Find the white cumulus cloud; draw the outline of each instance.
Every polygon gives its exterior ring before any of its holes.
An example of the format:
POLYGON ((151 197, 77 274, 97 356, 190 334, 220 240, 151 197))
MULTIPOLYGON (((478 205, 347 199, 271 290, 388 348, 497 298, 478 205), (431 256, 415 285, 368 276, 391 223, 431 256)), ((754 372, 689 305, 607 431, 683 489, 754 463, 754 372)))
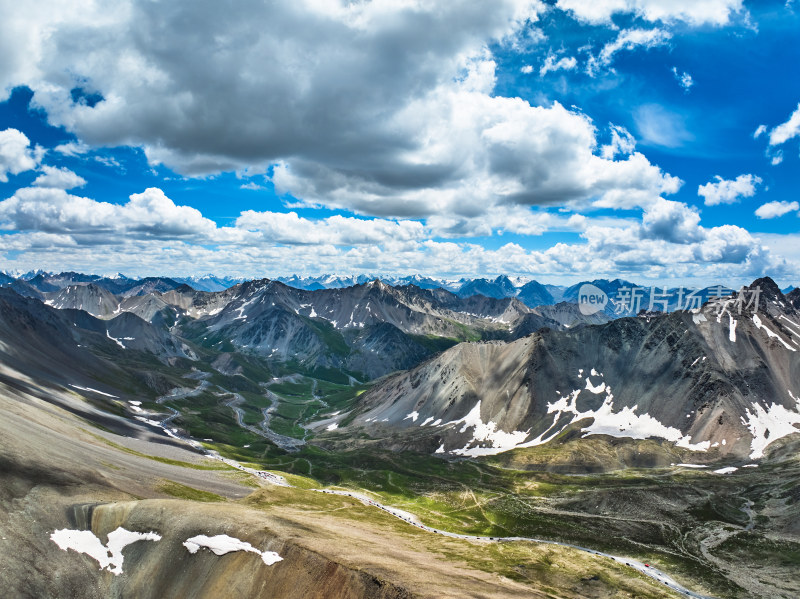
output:
POLYGON ((661 199, 645 210, 642 221, 643 237, 648 238, 665 240, 674 243, 685 244, 705 239, 706 233, 700 225, 700 214, 695 210, 683 203, 661 199))
POLYGON ((43 164, 42 169, 43 173, 34 180, 33 185, 39 187, 44 187, 57 188, 66 190, 84 186, 87 182, 84 178, 78 175, 69 169, 64 167, 54 167, 43 164))
POLYGON ((780 145, 795 137, 800 136, 800 103, 797 108, 790 116, 788 120, 772 129, 769 133, 769 142, 770 146, 780 145))
POLYGON ((800 210, 800 203, 797 201, 772 201, 764 204, 754 211, 756 216, 762 219, 770 219, 780 217, 788 213, 800 210))
POLYGON ((602 157, 610 160, 615 158, 618 155, 629 155, 633 153, 636 145, 636 141, 632 134, 623 127, 615 125, 610 125, 611 135, 611 142, 601 148, 601 153, 602 157))
POLYGON ((743 0, 558 0, 556 7, 570 12, 579 20, 591 23, 610 23, 613 16, 626 13, 635 15, 652 22, 670 22, 681 21, 693 25, 712 25, 721 26, 730 23, 732 15, 739 13, 747 14, 743 6, 743 0))
POLYGON ((711 206, 721 204, 728 204, 737 202, 741 199, 755 196, 757 186, 761 184, 763 180, 759 177, 751 174, 744 174, 737 177, 733 180, 726 180, 719 176, 716 176, 714 181, 698 186, 698 195, 704 198, 705 205, 711 206))
POLYGON ((407 170, 423 178, 417 188, 397 188, 388 180, 365 180, 349 169, 324 167, 320 164, 297 160, 278 164, 273 177, 277 190, 314 203, 384 216, 413 217, 452 213, 462 216, 477 216, 500 204, 545 205, 596 198, 652 196, 676 191, 675 180, 637 153, 620 160, 608 160, 596 154, 597 142, 594 127, 589 118, 555 103, 549 107, 532 106, 519 98, 489 97, 486 93, 456 89, 424 99, 410 107, 401 120, 415 126, 426 142, 417 150, 406 154, 407 170))
POLYGON ((208 234, 214 230, 216 224, 205 218, 196 208, 175 205, 160 189, 150 188, 139 194, 133 194, 125 204, 119 205, 69 194, 63 189, 48 187, 31 187, 17 190, 12 197, 0 202, 0 226, 6 230, 35 231, 47 233, 82 234, 86 236, 85 241, 91 244, 107 242, 103 235, 116 232, 132 235, 137 238, 155 237, 162 238, 208 234))
POLYGON ((257 233, 262 240, 278 243, 295 244, 326 244, 342 246, 381 244, 391 241, 400 242, 420 240, 425 238, 426 232, 422 222, 406 220, 396 221, 381 219, 361 219, 336 215, 322 219, 310 219, 299 217, 296 212, 258 212, 249 210, 242 213, 235 223, 238 228, 257 233))
POLYGON ((549 72, 555 72, 560 70, 564 70, 568 71, 573 70, 577 67, 577 59, 574 57, 567 57, 567 56, 559 58, 554 53, 549 53, 539 70, 539 75, 543 76, 549 72))
POLYGON ((57 145, 53 150, 57 153, 71 157, 80 156, 88 153, 90 150, 89 146, 80 142, 69 142, 57 145))
POLYGON ((29 138, 18 129, 8 128, 0 132, 0 182, 8 182, 8 174, 14 175, 37 168, 44 153, 41 147, 31 148, 29 138))

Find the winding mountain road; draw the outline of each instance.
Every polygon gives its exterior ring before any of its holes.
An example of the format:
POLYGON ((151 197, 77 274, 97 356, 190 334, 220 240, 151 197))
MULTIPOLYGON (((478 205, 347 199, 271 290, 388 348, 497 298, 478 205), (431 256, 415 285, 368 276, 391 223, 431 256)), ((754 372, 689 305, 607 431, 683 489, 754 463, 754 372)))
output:
POLYGON ((697 599, 715 599, 712 597, 696 593, 682 586, 667 574, 642 562, 634 559, 621 557, 572 544, 529 537, 491 537, 459 534, 434 528, 421 523, 417 517, 408 512, 384 505, 362 494, 349 491, 345 491, 322 489, 313 489, 313 491, 328 494, 347 496, 358 500, 367 505, 375 507, 420 529, 429 532, 452 538, 489 542, 529 542, 567 547, 610 559, 634 569, 683 595, 697 599))
POLYGON ((294 452, 298 451, 305 443, 305 441, 282 435, 273 431, 269 428, 269 424, 272 413, 276 405, 275 399, 269 408, 262 409, 263 419, 259 426, 250 425, 244 422, 244 410, 238 406, 246 400, 238 393, 233 393, 233 398, 223 403, 234 411, 238 426, 255 434, 267 439, 285 451, 294 452))
MULTIPOLYGON (((404 521, 410 525, 431 533, 457 539, 482 542, 529 542, 567 547, 611 560, 634 569, 654 580, 685 596, 695 599, 716 599, 710 596, 699 594, 681 585, 666 573, 635 559, 621 557, 572 544, 549 540, 527 537, 491 537, 454 533, 425 525, 413 514, 378 502, 363 494, 351 491, 324 489, 310 489, 314 492, 351 497, 368 506, 374 507, 404 521)), ((219 460, 232 467, 255 476, 271 484, 296 488, 283 477, 270 472, 246 467, 237 462, 205 448, 196 440, 175 432, 168 427, 169 423, 181 413, 168 407, 173 414, 159 422, 158 426, 171 437, 182 440, 211 458, 219 460)), ((237 406, 245 400, 241 395, 233 392, 233 398, 224 403, 235 412, 239 426, 267 438, 280 446, 272 436, 287 445, 292 444, 295 452, 304 441, 279 435, 268 428, 262 429, 243 423, 243 410, 237 406)), ((158 398, 158 404, 169 399, 176 399, 196 395, 210 385, 204 379, 196 389, 174 389, 171 394, 158 398)), ((268 424, 267 414, 270 408, 264 409, 265 421, 260 425, 268 424)))

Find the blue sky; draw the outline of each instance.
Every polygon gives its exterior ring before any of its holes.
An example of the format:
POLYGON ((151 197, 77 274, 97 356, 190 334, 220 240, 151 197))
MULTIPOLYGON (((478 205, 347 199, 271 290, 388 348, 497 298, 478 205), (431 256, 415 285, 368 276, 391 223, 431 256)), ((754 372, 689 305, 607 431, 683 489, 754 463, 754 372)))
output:
POLYGON ((767 273, 786 285, 800 282, 800 7, 794 1, 668 0, 502 0, 492 3, 384 0, 354 4, 305 0, 275 8, 253 0, 225 7, 214 1, 97 1, 85 3, 51 2, 44 8, 5 3, 0 41, 0 270, 46 269, 129 274, 270 276, 330 272, 461 277, 506 274, 564 283, 605 275, 662 284, 722 281, 735 286, 767 273))

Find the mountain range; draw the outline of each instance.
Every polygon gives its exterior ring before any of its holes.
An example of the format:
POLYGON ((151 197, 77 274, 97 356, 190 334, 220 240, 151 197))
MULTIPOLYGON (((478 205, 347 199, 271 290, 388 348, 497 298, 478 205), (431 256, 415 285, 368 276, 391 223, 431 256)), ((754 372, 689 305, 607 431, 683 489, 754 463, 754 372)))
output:
MULTIPOLYGON (((168 279, 102 279, 67 273, 48 277, 39 273, 27 281, 40 286, 72 283, 53 291, 40 291, 45 303, 4 290, 6 339, 0 340, 32 363, 49 363, 24 352, 45 351, 47 339, 58 339, 52 350, 62 355, 74 348, 145 352, 166 363, 175 359, 195 361, 201 356, 226 373, 239 354, 260 361, 273 371, 298 370, 343 382, 380 380, 357 407, 336 420, 338 435, 371 437, 390 446, 425 448, 431 453, 471 456, 490 455, 516 448, 530 448, 573 434, 660 439, 716 459, 727 456, 761 457, 766 446, 792 431, 800 393, 800 289, 784 295, 771 279, 759 279, 739 293, 704 303, 702 309, 667 313, 641 312, 640 317, 611 319, 604 311, 584 316, 574 301, 529 308, 517 296, 494 298, 471 290, 487 291, 481 282, 459 295, 440 288, 423 289, 414 285, 391 287, 378 279, 349 287, 307 290, 266 279, 244 282, 220 291, 200 291, 168 279), (29 338, 19 338, 20 328, 8 323, 30 321, 29 338), (44 332, 44 322, 58 331, 44 332), (119 293, 107 289, 112 282, 119 293)), ((553 294, 531 281, 521 288, 528 294, 553 294)), ((596 281, 610 292, 628 283, 596 281)), ((576 299, 577 285, 563 290, 562 299, 576 299)), ((511 289, 509 279, 497 284, 511 289)))
MULTIPOLYGON (((552 285, 502 275, 492 279, 484 278, 451 280, 437 279, 416 275, 401 277, 373 277, 364 274, 351 276, 323 275, 310 277, 292 276, 272 279, 294 288, 309 291, 346 288, 365 284, 376 279, 392 287, 414 286, 426 290, 447 290, 463 298, 478 295, 496 299, 515 298, 530 308, 555 305, 563 302, 578 303, 580 290, 587 284, 596 287, 607 295, 609 301, 602 311, 610 318, 636 315, 641 310, 673 311, 689 304, 695 309, 713 297, 725 295, 735 290, 723 285, 712 285, 700 290, 644 286, 620 279, 600 279, 580 282, 570 286, 552 285)), ((101 276, 73 272, 49 273, 42 271, 32 271, 27 273, 0 273, 0 287, 12 288, 22 295, 52 300, 52 294, 72 286, 92 284, 114 294, 126 297, 144 295, 154 291, 165 292, 183 285, 198 291, 216 292, 231 288, 246 281, 242 278, 208 275, 196 277, 149 277, 137 279, 120 274, 101 276)), ((782 291, 787 294, 795 288, 789 286, 782 291)))

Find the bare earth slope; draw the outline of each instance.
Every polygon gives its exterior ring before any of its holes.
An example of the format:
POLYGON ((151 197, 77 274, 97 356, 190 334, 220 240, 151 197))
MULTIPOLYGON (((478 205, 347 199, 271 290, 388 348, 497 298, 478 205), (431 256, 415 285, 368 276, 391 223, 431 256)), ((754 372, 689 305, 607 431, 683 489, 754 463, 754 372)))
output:
POLYGON ((285 487, 263 486, 253 478, 154 435, 134 422, 97 412, 79 393, 34 385, 29 379, 27 392, 6 384, 26 378, 4 366, 0 386, 0 553, 0 586, 5 596, 18 598, 199 597, 265 597, 290 599, 452 597, 552 597, 538 587, 561 588, 560 597, 613 597, 621 587, 645 597, 668 597, 668 593, 651 580, 636 576, 614 563, 598 563, 595 558, 568 549, 532 545, 503 549, 515 552, 515 560, 536 562, 541 556, 561 563, 539 581, 523 584, 474 567, 474 555, 489 551, 483 545, 430 535, 349 497, 332 496, 285 487), (103 545, 118 527, 138 533, 155 533, 161 540, 136 542, 123 549, 119 575, 98 567, 98 561, 72 550, 61 550, 49 537, 57 530, 91 531, 103 545), (283 560, 268 566, 253 552, 239 551, 218 556, 204 548, 192 555, 182 543, 198 535, 228 535, 264 552, 275 551, 283 560), (93 427, 90 422, 100 418, 120 421, 115 427, 128 431, 125 437, 93 427), (602 573, 603 579, 587 576, 586 572, 602 573), (177 495, 205 501, 177 499, 177 495))

